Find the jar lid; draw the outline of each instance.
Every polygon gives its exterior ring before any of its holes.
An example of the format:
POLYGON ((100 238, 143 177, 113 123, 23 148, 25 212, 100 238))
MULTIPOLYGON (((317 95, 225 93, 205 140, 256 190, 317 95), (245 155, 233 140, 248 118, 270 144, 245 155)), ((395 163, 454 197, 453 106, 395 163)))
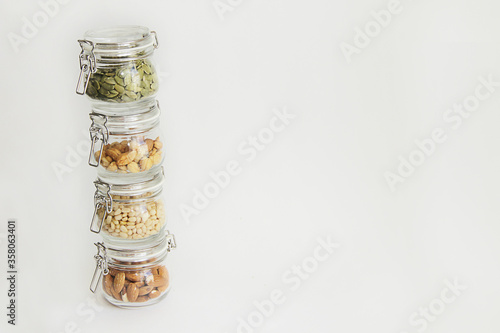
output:
POLYGON ((109 274, 109 267, 133 270, 139 265, 141 269, 155 266, 159 263, 163 261, 171 250, 176 248, 175 236, 167 231, 162 234, 159 242, 151 243, 141 247, 134 247, 133 249, 107 245, 104 243, 95 243, 98 251, 94 258, 96 261, 96 268, 93 275, 90 286, 90 290, 94 293, 102 274, 109 274))
POLYGON ((175 238, 168 230, 163 232, 159 238, 158 241, 140 246, 134 246, 131 250, 131 246, 121 246, 114 244, 113 245, 105 243, 103 244, 106 250, 106 255, 109 266, 117 267, 130 268, 130 265, 135 263, 144 266, 150 265, 153 266, 157 263, 164 260, 168 253, 169 252, 176 247, 175 238))
MULTIPOLYGON (((96 194, 99 193, 102 195, 121 196, 125 196, 129 197, 138 196, 147 192, 151 192, 151 196, 161 192, 164 180, 165 180, 163 166, 152 178, 145 181, 138 182, 134 183, 120 184, 111 184, 104 181, 99 177, 94 183, 96 187, 96 194)), ((113 197, 112 202, 119 202, 123 199, 114 198, 113 197)), ((128 202, 135 200, 129 198, 124 200, 128 202)), ((143 200, 147 197, 141 196, 142 197, 136 200, 143 200)))
POLYGON ((136 105, 132 108, 125 106, 118 106, 118 104, 114 104, 105 107, 94 105, 90 117, 93 123, 102 124, 107 132, 112 135, 118 135, 122 134, 127 135, 139 134, 143 132, 151 129, 159 124, 161 111, 160 112, 159 102, 154 100, 147 101, 147 100, 136 105))
POLYGON ((93 44, 93 50, 97 63, 113 63, 123 61, 129 61, 150 56, 158 45, 157 35, 155 31, 150 31, 147 27, 131 25, 106 27, 87 31, 84 35, 85 41, 93 44))

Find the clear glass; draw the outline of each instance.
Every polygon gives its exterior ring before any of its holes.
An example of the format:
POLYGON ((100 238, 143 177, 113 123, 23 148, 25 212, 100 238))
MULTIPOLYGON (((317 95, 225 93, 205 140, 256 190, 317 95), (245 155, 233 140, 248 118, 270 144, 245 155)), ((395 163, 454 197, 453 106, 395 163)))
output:
POLYGON ((159 87, 159 81, 153 57, 154 51, 157 46, 156 34, 145 27, 135 26, 119 26, 115 27, 87 31, 85 35, 85 40, 92 42, 94 46, 93 52, 95 56, 96 72, 91 73, 87 87, 86 94, 92 100, 93 104, 106 103, 131 103, 147 99, 154 99, 159 87))
MULTIPOLYGON (((166 212, 164 202, 162 196, 162 191, 164 179, 162 168, 152 179, 139 183, 133 183, 125 185, 110 185, 109 195, 112 201, 110 214, 104 208, 97 211, 97 221, 102 221, 100 233, 107 244, 132 247, 149 244, 161 237, 166 224, 166 212)), ((97 194, 107 197, 107 193, 97 190, 97 194)))
POLYGON ((97 165, 99 178, 109 183, 125 184, 151 178, 160 169, 164 156, 163 152, 164 148, 162 132, 159 126, 160 122, 160 111, 154 100, 143 109, 136 109, 136 114, 126 115, 115 115, 123 109, 106 110, 102 108, 93 108, 94 114, 105 115, 107 120, 105 125, 109 135, 106 144, 102 146, 102 154, 98 147, 94 147, 92 165, 97 165))
POLYGON ((143 240, 151 237, 158 233, 164 228, 166 219, 164 203, 159 194, 153 196, 150 192, 143 195, 133 196, 123 196, 111 195, 113 202, 112 212, 105 217, 101 231, 104 240, 109 243, 124 240, 143 240))
POLYGON ((96 72, 91 74, 87 88, 86 93, 90 99, 104 102, 125 103, 133 102, 148 98, 154 98, 157 93, 159 85, 159 81, 153 61, 150 56, 149 58, 136 60, 105 67, 97 67, 96 72))
MULTIPOLYGON (((146 178, 158 171, 163 160, 163 144, 161 138, 160 133, 156 131, 150 131, 147 136, 141 135, 110 135, 110 143, 104 146, 100 162, 98 168, 98 174, 101 179, 105 179, 114 182, 128 182, 133 181, 133 178, 146 178)), ((96 151, 94 158, 99 159, 100 151, 96 151)))
POLYGON ((109 273, 103 276, 101 284, 105 299, 112 304, 120 307, 129 308, 134 308, 146 306, 154 304, 164 299, 170 290, 170 275, 165 264, 168 251, 164 240, 158 245, 141 250, 113 250, 109 248, 107 250, 109 273))

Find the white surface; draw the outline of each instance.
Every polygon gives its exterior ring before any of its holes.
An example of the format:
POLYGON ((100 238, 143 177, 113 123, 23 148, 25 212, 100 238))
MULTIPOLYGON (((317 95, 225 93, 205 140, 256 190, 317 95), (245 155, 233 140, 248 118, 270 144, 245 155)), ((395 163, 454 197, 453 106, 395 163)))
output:
MULTIPOLYGON (((238 318, 247 318, 255 309, 253 303, 268 298, 274 288, 284 292, 286 299, 254 332, 417 332, 422 324, 412 326, 408 318, 422 306, 436 305, 447 280, 457 279, 468 288, 427 326, 426 332, 498 332, 500 328, 499 194, 500 88, 454 131, 442 118, 445 111, 474 92, 479 76, 493 75, 500 82, 499 1, 486 0, 402 0, 403 10, 349 65, 340 50, 341 42, 352 43, 356 27, 371 21, 370 11, 386 8, 389 1, 275 0, 244 0, 221 20, 210 1, 112 1, 70 1, 16 54, 7 39, 8 32, 20 33, 23 15, 30 18, 41 9, 37 1, 1 2, 1 107, 0 232, 5 232, 6 218, 13 217, 19 220, 19 298, 18 327, 8 326, 2 309, 1 332, 137 332, 141 331, 196 332, 237 332, 238 318), (92 211, 94 170, 82 159, 59 182, 51 164, 65 162, 67 151, 87 142, 89 102, 74 92, 78 73, 78 39, 90 28, 118 24, 142 24, 158 32, 161 46, 156 54, 163 80, 158 98, 162 107, 162 127, 166 135, 166 194, 170 230, 176 234, 179 247, 168 259, 174 286, 166 301, 156 306, 131 312, 102 304, 102 311, 90 310, 88 285, 94 268, 95 236, 88 231, 92 211), (407 157, 415 148, 414 140, 428 139, 438 126, 446 130, 447 140, 393 193, 384 179, 384 172, 397 170, 399 155, 407 157), (191 202, 194 191, 210 181, 209 172, 221 171, 230 160, 238 160, 243 171, 187 225, 178 207, 191 202), (238 146, 268 125, 275 108, 287 107, 297 117, 250 163, 237 151, 238 146), (295 292, 282 277, 292 267, 312 255, 319 238, 328 236, 341 244, 295 292)), ((0 304, 6 304, 6 279, 0 281, 0 304)), ((1 238, 0 265, 5 271, 5 238, 1 238)))

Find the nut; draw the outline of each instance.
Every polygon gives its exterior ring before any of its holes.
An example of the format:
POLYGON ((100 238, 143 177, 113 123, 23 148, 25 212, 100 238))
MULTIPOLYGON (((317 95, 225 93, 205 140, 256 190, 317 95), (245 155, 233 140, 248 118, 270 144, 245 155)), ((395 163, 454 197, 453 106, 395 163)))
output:
POLYGON ((153 165, 153 161, 149 158, 145 158, 140 161, 140 167, 141 171, 145 171, 150 169, 153 165))
POLYGON ((151 292, 154 288, 153 286, 144 286, 139 289, 139 296, 145 295, 151 292))
POLYGON ((165 266, 160 266, 158 269, 158 274, 163 277, 165 277, 168 281, 169 276, 168 271, 165 266))
POLYGON ((127 167, 128 171, 132 173, 136 173, 141 171, 140 167, 139 166, 136 162, 132 162, 127 165, 127 167))
POLYGON ((154 143, 154 147, 159 150, 162 149, 163 145, 161 141, 157 140, 154 143))
POLYGON ((121 151, 115 148, 111 148, 111 149, 106 150, 106 155, 110 157, 114 160, 116 161, 121 154, 121 151))
POLYGON ((105 290, 108 294, 111 293, 111 289, 113 288, 113 278, 110 274, 106 274, 104 278, 104 288, 105 290))
POLYGON ((127 288, 127 290, 128 300, 131 302, 135 302, 137 299, 139 295, 139 290, 134 283, 130 283, 127 288))
POLYGON ((164 277, 159 275, 154 275, 154 280, 152 284, 150 284, 154 287, 160 287, 164 286, 168 284, 168 280, 164 277))
MULTIPOLYGON (((128 140, 124 140, 120 142, 114 142, 104 146, 100 163, 108 172, 127 173, 136 173, 150 170, 153 166, 161 163, 161 155, 163 144, 157 136, 156 140, 148 139, 144 139, 141 135, 128 140)), ((96 152, 96 161, 99 157, 100 152, 96 152)))
POLYGON ((140 239, 149 237, 159 232, 165 224, 165 209, 162 201, 155 198, 150 197, 152 194, 148 192, 140 196, 127 197, 112 195, 112 200, 121 199, 120 202, 115 202, 112 207, 112 212, 105 218, 102 231, 112 237, 131 239, 140 239), (129 203, 122 199, 134 199, 129 203), (141 201, 141 197, 148 197, 141 201))
POLYGON ((112 162, 112 164, 111 162, 107 168, 107 170, 113 172, 117 170, 118 168, 116 164, 116 162, 112 162))
POLYGON ((115 277, 113 286, 115 291, 116 292, 118 293, 123 289, 125 280, 125 274, 122 272, 118 272, 115 277))
POLYGON ((153 164, 156 165, 160 163, 161 163, 161 151, 157 152, 152 158, 153 160, 153 164))
MULTIPOLYGON (((155 299, 162 295, 168 288, 168 271, 165 266, 155 266, 155 267, 139 270, 133 270, 133 271, 110 268, 110 273, 105 276, 103 280, 103 289, 107 295, 111 296, 116 300, 126 302, 147 302, 148 300, 155 299), (144 285, 144 282, 149 282, 151 285, 144 285), (113 273, 115 278, 110 274, 113 273)), ((143 262, 146 263, 156 260, 152 258, 143 262)))
POLYGON ((140 272, 127 272, 125 275, 126 279, 135 282, 139 282, 143 280, 144 278, 144 274, 140 272))
POLYGON ((156 289, 154 290, 152 290, 149 294, 149 298, 152 299, 156 298, 160 296, 161 292, 156 289))

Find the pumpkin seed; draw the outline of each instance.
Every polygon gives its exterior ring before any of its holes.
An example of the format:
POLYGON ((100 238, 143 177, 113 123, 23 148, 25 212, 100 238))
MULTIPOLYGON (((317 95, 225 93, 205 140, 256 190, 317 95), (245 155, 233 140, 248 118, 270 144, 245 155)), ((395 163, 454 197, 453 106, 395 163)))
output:
POLYGON ((96 73, 93 73, 90 78, 86 93, 91 98, 105 101, 123 103, 131 102, 154 94, 158 89, 158 78, 152 63, 147 59, 140 59, 115 67, 98 68, 96 73))

